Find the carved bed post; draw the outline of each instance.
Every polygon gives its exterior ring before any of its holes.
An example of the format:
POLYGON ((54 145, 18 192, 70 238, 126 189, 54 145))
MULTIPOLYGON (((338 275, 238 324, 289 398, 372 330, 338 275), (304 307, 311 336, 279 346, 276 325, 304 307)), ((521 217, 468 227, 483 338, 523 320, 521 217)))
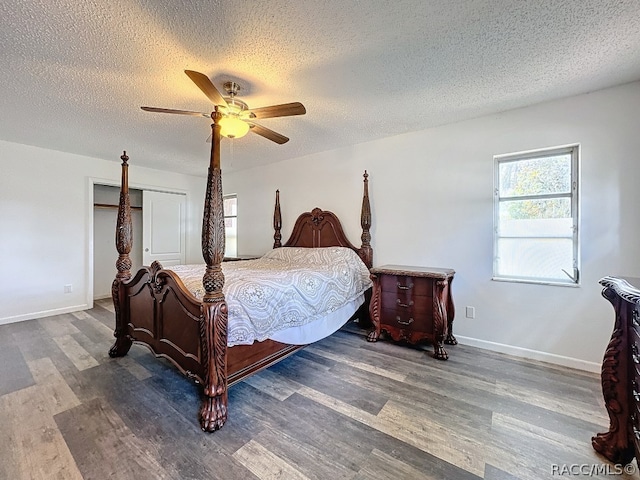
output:
POLYGON ((278 248, 282 246, 281 241, 282 236, 281 235, 281 227, 282 225, 281 214, 279 196, 279 190, 276 190, 276 194, 273 223, 274 221, 274 241, 273 248, 278 248))
POLYGON ((123 310, 121 306, 125 303, 124 291, 121 287, 121 283, 130 279, 132 262, 129 255, 132 245, 132 226, 130 202, 128 183, 128 163, 129 158, 124 151, 121 157, 122 163, 121 183, 115 239, 116 246, 119 256, 116 262, 117 273, 112 285, 112 297, 114 305, 116 325, 114 333, 116 341, 109 351, 111 357, 124 356, 130 349, 132 342, 126 332, 127 322, 123 315, 123 310))
POLYGON ((361 237, 362 243, 360 251, 360 255, 363 261, 368 268, 372 268, 373 264, 373 251, 370 244, 371 238, 370 230, 371 224, 371 213, 368 189, 368 174, 366 169, 363 176, 364 187, 363 194, 363 199, 361 211, 361 221, 362 233, 361 237))
POLYGON ((225 237, 222 182, 220 160, 220 142, 221 138, 219 120, 223 117, 216 106, 211 115, 212 121, 212 142, 204 209, 202 235, 202 251, 206 269, 203 279, 204 294, 203 299, 203 320, 200 326, 205 375, 204 397, 200 412, 201 427, 204 431, 213 432, 222 427, 227 419, 227 374, 226 370, 227 352, 227 306, 222 289, 224 284, 224 276, 221 265, 225 248, 225 237))

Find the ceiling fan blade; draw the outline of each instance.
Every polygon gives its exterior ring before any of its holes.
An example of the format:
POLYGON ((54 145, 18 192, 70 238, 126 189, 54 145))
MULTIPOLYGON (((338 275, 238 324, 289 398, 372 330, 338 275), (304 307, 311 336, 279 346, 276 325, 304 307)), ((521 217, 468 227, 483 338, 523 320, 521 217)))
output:
POLYGON ((302 115, 306 113, 305 107, 299 102, 298 102, 269 106, 249 110, 253 118, 258 118, 258 119, 298 115, 302 115))
POLYGON ((289 141, 289 138, 282 135, 276 132, 258 124, 251 122, 247 122, 250 126, 250 131, 279 144, 283 144, 289 141))
POLYGON ((210 118, 211 116, 210 114, 206 113, 191 111, 171 109, 160 108, 144 106, 140 108, 145 111, 151 112, 164 113, 179 114, 183 115, 200 116, 210 118))
POLYGON ((185 70, 185 72, 189 77, 203 92, 211 101, 214 105, 227 107, 227 103, 208 77, 201 73, 189 70, 185 70))

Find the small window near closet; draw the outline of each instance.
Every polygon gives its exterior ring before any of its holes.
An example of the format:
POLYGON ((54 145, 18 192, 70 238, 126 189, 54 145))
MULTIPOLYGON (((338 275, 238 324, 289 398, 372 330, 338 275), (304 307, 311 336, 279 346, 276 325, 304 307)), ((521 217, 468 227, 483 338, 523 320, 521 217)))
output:
POLYGON ((578 200, 579 184, 579 145, 572 145, 533 151, 495 156, 494 229, 494 280, 514 281, 566 285, 579 285, 579 204, 578 200))
POLYGON ((237 256, 237 194, 232 194, 223 196, 223 204, 225 228, 225 257, 233 257, 237 256))

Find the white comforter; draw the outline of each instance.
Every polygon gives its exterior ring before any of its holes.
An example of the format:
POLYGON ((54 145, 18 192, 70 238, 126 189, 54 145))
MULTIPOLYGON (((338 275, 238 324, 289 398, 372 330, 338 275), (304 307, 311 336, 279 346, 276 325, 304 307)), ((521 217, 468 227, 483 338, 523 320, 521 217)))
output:
MULTIPOLYGON (((282 247, 271 251, 258 260, 226 262, 221 265, 225 276, 224 292, 229 311, 228 334, 228 345, 251 344, 255 341, 263 341, 279 330, 307 324, 341 307, 358 297, 371 286, 368 269, 354 251, 345 247, 310 248, 282 247)), ((202 278, 205 269, 205 265, 182 265, 170 267, 181 279, 189 291, 197 298, 201 299, 203 295, 202 278)))

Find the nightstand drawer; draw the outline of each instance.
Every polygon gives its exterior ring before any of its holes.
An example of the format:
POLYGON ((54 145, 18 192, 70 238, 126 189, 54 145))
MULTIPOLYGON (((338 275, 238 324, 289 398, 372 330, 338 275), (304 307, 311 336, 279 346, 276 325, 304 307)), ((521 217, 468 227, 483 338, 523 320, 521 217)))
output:
POLYGON ((418 295, 430 297, 433 297, 433 293, 432 280, 428 278, 423 278, 399 275, 382 275, 380 279, 381 289, 384 292, 389 292, 408 293, 412 295, 418 295))
POLYGON ((409 309, 401 309, 383 308, 381 312, 381 321, 383 325, 390 326, 395 328, 413 332, 417 334, 432 334, 434 330, 433 323, 430 318, 423 315, 417 314, 409 309))
POLYGON ((417 315, 424 316, 424 315, 431 316, 433 313, 433 298, 425 296, 411 295, 407 293, 388 292, 382 291, 382 308, 393 309, 401 311, 409 310, 417 315))

